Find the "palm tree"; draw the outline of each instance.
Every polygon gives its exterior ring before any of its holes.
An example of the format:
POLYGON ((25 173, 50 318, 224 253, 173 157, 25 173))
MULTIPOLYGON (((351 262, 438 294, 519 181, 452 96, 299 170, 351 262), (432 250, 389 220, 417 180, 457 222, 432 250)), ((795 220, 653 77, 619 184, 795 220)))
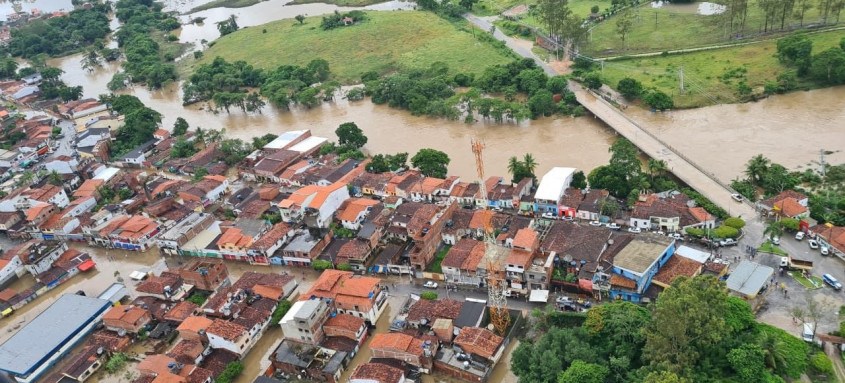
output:
POLYGON ((526 153, 523 158, 523 160, 522 164, 525 170, 533 176, 536 168, 538 164, 531 153, 526 153))
POLYGON ((746 168, 745 173, 755 184, 761 180, 763 175, 768 169, 770 165, 770 160, 761 154, 758 154, 748 161, 746 168))
POLYGON ((784 350, 785 348, 781 339, 773 333, 767 332, 762 332, 758 341, 760 346, 764 353, 765 365, 775 371, 786 363, 786 359, 784 350))
POLYGON ((774 238, 782 236, 784 230, 782 225, 778 220, 769 224, 764 231, 763 234, 768 236, 770 240, 774 238))
POLYGON ((647 168, 650 175, 651 180, 653 181, 654 177, 663 173, 668 169, 667 163, 663 160, 649 159, 647 164, 647 168))
MULTIPOLYGON (((517 176, 521 171, 523 164, 514 156, 513 156, 509 158, 508 163, 508 170, 514 180, 515 180, 517 176)), ((481 181, 484 182, 484 180, 481 181)))

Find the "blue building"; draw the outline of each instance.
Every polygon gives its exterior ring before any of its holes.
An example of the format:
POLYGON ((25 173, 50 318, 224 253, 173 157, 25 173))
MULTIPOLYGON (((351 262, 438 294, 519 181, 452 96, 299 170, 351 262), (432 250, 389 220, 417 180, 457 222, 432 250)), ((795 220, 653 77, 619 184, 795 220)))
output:
POLYGON ((609 292, 611 298, 641 303, 644 293, 652 283, 652 279, 674 254, 676 249, 675 240, 658 234, 645 233, 634 239, 613 258, 612 274, 610 278, 610 288, 609 292))
POLYGON ((35 382, 72 348, 95 328, 103 314, 111 307, 112 303, 108 300, 71 294, 65 294, 0 346, 0 370, 8 373, 21 383, 35 382))

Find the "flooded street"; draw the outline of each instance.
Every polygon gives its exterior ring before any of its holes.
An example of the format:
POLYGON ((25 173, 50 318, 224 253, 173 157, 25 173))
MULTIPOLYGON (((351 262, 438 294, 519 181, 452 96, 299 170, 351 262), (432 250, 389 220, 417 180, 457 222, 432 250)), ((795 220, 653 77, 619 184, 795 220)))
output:
POLYGON ((627 114, 645 128, 686 156, 727 182, 737 177, 743 177, 745 163, 753 156, 761 153, 775 162, 782 164, 791 170, 799 170, 817 166, 820 149, 836 152, 825 157, 830 164, 845 164, 845 154, 841 150, 845 141, 845 130, 841 127, 845 118, 845 109, 841 103, 845 98, 845 86, 831 88, 798 92, 775 96, 754 103, 720 105, 665 113, 652 113, 641 109, 629 108, 627 114))

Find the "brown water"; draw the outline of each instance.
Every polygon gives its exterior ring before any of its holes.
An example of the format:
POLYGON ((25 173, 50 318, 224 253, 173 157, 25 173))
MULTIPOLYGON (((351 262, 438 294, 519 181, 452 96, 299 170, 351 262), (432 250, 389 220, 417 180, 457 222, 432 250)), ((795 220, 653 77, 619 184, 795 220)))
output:
POLYGON ((58 11, 69 11, 73 9, 73 6, 71 0, 21 0, 13 2, 8 0, 0 0, 0 20, 5 21, 8 14, 15 12, 30 12, 35 9, 39 10, 43 13, 58 11))
POLYGON ((818 168, 819 150, 836 151, 825 158, 828 163, 838 164, 845 163, 845 154, 841 150, 845 144, 845 130, 842 125, 845 120, 845 109, 842 102, 845 98, 845 86, 779 95, 753 103, 721 105, 662 113, 653 113, 640 109, 628 108, 627 113, 650 131, 701 166, 713 172, 724 181, 743 176, 744 165, 754 155, 763 154, 772 160, 794 170, 818 168))

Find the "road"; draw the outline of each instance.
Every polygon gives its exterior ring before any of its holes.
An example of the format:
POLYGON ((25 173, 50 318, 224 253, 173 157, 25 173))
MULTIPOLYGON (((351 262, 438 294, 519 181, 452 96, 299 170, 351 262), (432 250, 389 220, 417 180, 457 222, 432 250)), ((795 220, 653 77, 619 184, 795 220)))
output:
POLYGON ((559 74, 550 66, 544 61, 535 55, 530 49, 526 49, 523 45, 517 43, 516 39, 507 36, 492 24, 496 17, 479 17, 470 13, 468 13, 463 16, 466 20, 485 31, 489 31, 493 28, 493 37, 505 43, 507 47, 514 51, 517 55, 534 60, 537 65, 544 70, 547 75, 554 76, 559 74))

